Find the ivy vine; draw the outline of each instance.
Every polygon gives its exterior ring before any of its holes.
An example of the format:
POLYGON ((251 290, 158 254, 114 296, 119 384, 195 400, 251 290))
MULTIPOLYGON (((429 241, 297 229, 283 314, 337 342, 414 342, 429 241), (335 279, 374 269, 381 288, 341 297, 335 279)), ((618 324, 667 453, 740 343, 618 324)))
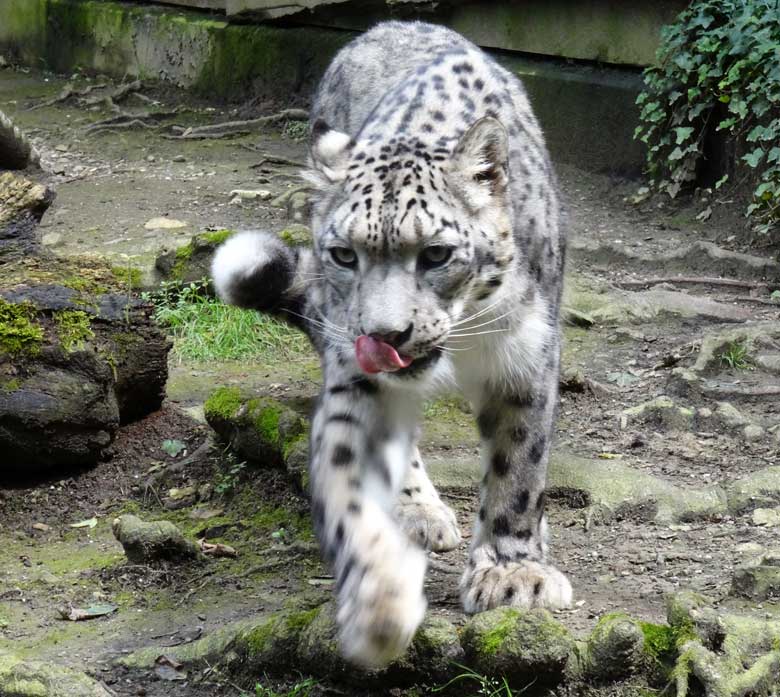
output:
MULTIPOLYGON (((642 108, 635 136, 648 145, 647 161, 649 172, 663 190, 674 197, 688 184, 694 182, 704 154, 705 140, 713 128, 734 138, 742 150, 741 159, 755 174, 755 188, 746 213, 754 222, 757 230, 767 233, 780 223, 780 0, 695 0, 678 17, 675 24, 664 27, 655 65, 645 71, 645 90, 636 101, 642 108)), ((728 180, 725 174, 714 186, 718 189, 728 180)))

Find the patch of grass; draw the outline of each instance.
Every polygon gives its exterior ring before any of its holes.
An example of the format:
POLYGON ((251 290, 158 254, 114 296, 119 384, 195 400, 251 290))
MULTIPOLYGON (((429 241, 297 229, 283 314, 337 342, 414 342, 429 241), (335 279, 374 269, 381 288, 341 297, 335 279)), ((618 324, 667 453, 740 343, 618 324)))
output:
POLYGON ((133 267, 112 266, 111 271, 118 281, 119 281, 129 289, 134 290, 140 288, 142 284, 142 273, 140 269, 133 267))
POLYGON ((749 351, 747 346, 744 342, 734 341, 726 347, 720 355, 721 362, 726 365, 735 370, 746 370, 750 368, 749 351))
POLYGON ((270 687, 266 687, 260 683, 255 684, 254 697, 309 697, 317 686, 317 681, 311 677, 300 682, 296 683, 288 690, 280 692, 270 687))
POLYGON ((432 693, 444 691, 454 684, 467 681, 474 685, 474 688, 468 691, 469 695, 484 697, 514 697, 515 694, 511 689, 505 677, 498 678, 486 676, 460 664, 455 663, 455 665, 463 671, 444 685, 431 689, 432 693))
POLYGON ((174 289, 169 283, 158 292, 146 296, 155 304, 155 317, 160 324, 168 329, 174 340, 174 351, 180 360, 201 361, 220 361, 258 358, 266 360, 276 360, 296 358, 310 353, 308 341, 301 332, 275 319, 250 311, 223 304, 205 292, 206 282, 192 283, 174 289))

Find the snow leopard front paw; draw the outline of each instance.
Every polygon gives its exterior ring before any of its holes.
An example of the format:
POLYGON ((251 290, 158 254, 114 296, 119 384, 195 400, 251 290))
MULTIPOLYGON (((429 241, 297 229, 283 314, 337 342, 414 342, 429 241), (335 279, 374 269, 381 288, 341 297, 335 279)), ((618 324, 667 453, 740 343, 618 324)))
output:
POLYGON ((461 543, 461 535, 454 511, 446 505, 438 497, 421 500, 402 500, 395 506, 394 513, 396 518, 407 537, 425 549, 437 552, 448 551, 456 548, 461 543))
POLYGON ((572 601, 572 589, 567 577, 554 567, 547 564, 531 561, 497 563, 487 559, 469 565, 460 582, 461 597, 465 612, 471 614, 502 606, 512 606, 527 609, 539 607, 550 609, 559 609, 569 607, 572 601))
POLYGON ((366 668, 380 668, 402 654, 408 646, 424 616, 426 607, 423 590, 426 561, 424 553, 411 545, 399 534, 384 535, 371 546, 360 551, 360 560, 355 560, 346 574, 339 595, 339 609, 337 614, 342 651, 347 659, 366 668))

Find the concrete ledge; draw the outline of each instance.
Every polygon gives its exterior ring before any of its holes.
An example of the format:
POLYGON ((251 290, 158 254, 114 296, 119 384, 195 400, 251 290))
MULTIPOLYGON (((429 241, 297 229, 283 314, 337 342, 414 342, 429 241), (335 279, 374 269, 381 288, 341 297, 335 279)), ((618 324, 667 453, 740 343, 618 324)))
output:
MULTIPOLYGON (((291 99, 307 97, 337 50, 354 36, 353 32, 306 26, 284 27, 261 24, 232 24, 205 13, 185 11, 170 7, 103 0, 1 0, 0 5, 0 53, 26 64, 68 74, 78 69, 120 77, 128 76, 166 81, 213 99, 244 101, 257 96, 291 99)), ((553 158, 588 170, 633 175, 640 173, 644 159, 641 147, 632 137, 638 114, 634 102, 642 83, 638 70, 564 65, 559 61, 531 60, 501 51, 495 57, 524 81, 543 127, 553 158)))

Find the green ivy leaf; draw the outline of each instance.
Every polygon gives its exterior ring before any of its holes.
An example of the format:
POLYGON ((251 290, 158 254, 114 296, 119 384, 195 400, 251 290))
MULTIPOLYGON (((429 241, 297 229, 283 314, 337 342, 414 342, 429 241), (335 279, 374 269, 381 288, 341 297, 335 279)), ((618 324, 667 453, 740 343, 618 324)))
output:
POLYGON ((678 127, 674 129, 676 134, 676 144, 681 145, 685 140, 689 138, 694 131, 693 127, 678 127))
POLYGON ((750 167, 755 169, 758 165, 764 156, 764 151, 760 148, 758 148, 747 154, 742 157, 742 160, 746 162, 750 167))

